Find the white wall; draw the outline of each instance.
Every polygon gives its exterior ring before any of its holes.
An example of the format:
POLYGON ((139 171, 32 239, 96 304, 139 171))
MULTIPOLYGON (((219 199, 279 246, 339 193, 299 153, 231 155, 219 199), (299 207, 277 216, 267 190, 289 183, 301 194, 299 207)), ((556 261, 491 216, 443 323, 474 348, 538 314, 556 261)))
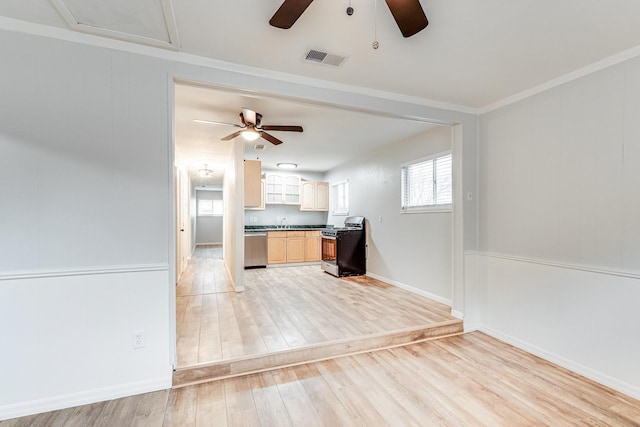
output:
POLYGON ((480 252, 466 255, 475 259, 466 265, 475 267, 475 271, 468 271, 478 282, 482 329, 636 397, 640 397, 640 339, 640 312, 637 307, 640 296, 640 132, 640 59, 634 59, 484 115, 481 119, 480 178, 480 252))
MULTIPOLYGON (((427 119, 446 124, 460 123, 463 129, 464 177, 462 185, 465 192, 475 188, 476 117, 468 113, 436 107, 418 99, 336 85, 315 80, 248 68, 173 52, 0 18, 0 94, 0 272, 0 297, 3 315, 12 321, 0 324, 3 350, 0 354, 0 419, 169 387, 175 350, 174 274, 175 264, 172 168, 172 81, 174 77, 231 89, 235 88, 287 98, 380 113, 427 119), (132 350, 132 330, 146 330, 147 349, 132 350), (57 362, 55 371, 37 369, 38 365, 50 366, 50 359, 57 362), (44 343, 31 352, 32 343, 44 343)), ((230 268, 242 279, 242 197, 233 202, 238 221, 224 231, 224 243, 238 241, 232 254, 225 251, 226 261, 234 258, 230 268)), ((464 249, 475 249, 475 201, 464 205, 464 249)), ((454 305, 462 308, 463 300, 454 296, 454 305)), ((236 171, 242 157, 236 156, 236 171)))
POLYGON ((169 387, 171 383, 171 365, 168 310, 169 220, 171 168, 168 161, 167 78, 158 59, 0 30, 0 94, 0 301, 2 349, 0 353, 0 419, 21 414, 169 387), (147 345, 145 349, 132 350, 133 330, 145 330, 147 345))
MULTIPOLYGON (((396 142, 328 172, 327 178, 331 185, 345 180, 349 180, 349 215, 364 216, 367 220, 368 250, 367 273, 400 286, 411 288, 450 305, 452 294, 452 211, 425 213, 403 214, 400 208, 400 171, 403 164, 451 149, 451 131, 449 127, 439 126, 425 133, 406 140, 396 142)), ((329 223, 339 226, 343 224, 345 217, 329 215, 329 223)))
MULTIPOLYGON (((190 219, 189 217, 190 230, 191 254, 195 249, 197 241, 197 200, 196 196, 197 192, 192 182, 192 185, 190 190, 189 211, 190 219)), ((222 238, 219 240, 222 241, 222 238)))
MULTIPOLYGON (((198 216, 196 220, 196 244, 222 244, 223 240, 223 216, 198 216)), ((211 200, 223 200, 222 191, 210 191, 196 190, 198 201, 202 199, 211 200)))
POLYGON ((231 145, 231 153, 228 167, 226 169, 223 181, 224 204, 223 227, 223 253, 225 263, 233 283, 234 289, 239 292, 244 290, 244 223, 243 219, 244 201, 244 142, 237 137, 231 145))

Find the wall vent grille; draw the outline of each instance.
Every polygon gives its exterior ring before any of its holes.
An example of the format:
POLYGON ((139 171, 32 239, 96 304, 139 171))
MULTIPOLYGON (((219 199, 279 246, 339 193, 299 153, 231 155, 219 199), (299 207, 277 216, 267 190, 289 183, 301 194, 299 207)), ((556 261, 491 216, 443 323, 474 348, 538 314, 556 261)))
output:
POLYGON ((254 150, 259 151, 264 151, 266 147, 266 145, 261 143, 256 143, 254 146, 254 150))

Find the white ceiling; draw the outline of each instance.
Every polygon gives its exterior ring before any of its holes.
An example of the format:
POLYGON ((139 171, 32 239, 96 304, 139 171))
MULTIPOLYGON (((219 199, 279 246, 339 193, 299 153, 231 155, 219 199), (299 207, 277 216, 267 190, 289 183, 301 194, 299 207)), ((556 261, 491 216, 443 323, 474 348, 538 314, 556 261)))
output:
MULTIPOLYGON (((428 100, 474 108, 481 108, 640 45, 640 0, 420 0, 431 24, 425 30, 408 39, 402 37, 385 3, 381 0, 374 0, 352 0, 314 1, 290 30, 275 29, 267 23, 283 0, 82 0, 2 0, 0 4, 0 16, 84 32, 98 27, 98 33, 110 37, 128 38, 125 33, 134 34, 132 40, 225 61, 422 98, 428 100), (339 68, 302 61, 302 57, 310 47, 349 57, 339 68), (350 17, 344 12, 350 2, 356 12, 350 17), (380 49, 372 49, 374 39, 380 43, 380 49)), ((270 146, 261 155, 266 164, 282 161, 296 161, 303 169, 324 170, 380 144, 389 143, 423 130, 423 124, 291 103, 187 88, 177 93, 176 129, 185 159, 192 146, 203 150, 197 163, 226 147, 217 140, 234 129, 193 123, 189 117, 236 123, 240 107, 252 108, 264 114, 263 123, 301 125, 306 129, 303 134, 273 132, 286 143, 278 147, 270 146)))

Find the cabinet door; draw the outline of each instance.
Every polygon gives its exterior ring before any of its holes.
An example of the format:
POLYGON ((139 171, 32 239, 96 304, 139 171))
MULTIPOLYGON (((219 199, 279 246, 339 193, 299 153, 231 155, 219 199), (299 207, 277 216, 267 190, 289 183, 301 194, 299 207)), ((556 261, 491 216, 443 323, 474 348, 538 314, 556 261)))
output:
POLYGON ((266 179, 266 203, 284 203, 283 196, 284 192, 283 185, 283 177, 279 175, 267 174, 266 179))
POLYGON ((268 237, 268 257, 267 264, 279 264, 287 262, 287 239, 283 238, 275 237, 276 238, 268 237))
POLYGON ((291 175, 292 176, 284 176, 284 203, 289 204, 300 204, 300 177, 291 175))
POLYGON ((315 210, 316 188, 316 182, 311 182, 306 181, 301 183, 301 200, 300 211, 311 211, 315 210))
POLYGON ((261 200, 261 162, 252 160, 244 160, 244 207, 256 207, 260 206, 261 200))
POLYGON ((315 262, 321 260, 321 239, 318 237, 305 237, 305 262, 315 262))
POLYGON ((320 211, 329 211, 329 182, 317 182, 316 188, 315 199, 315 210, 320 211))
POLYGON ((304 256, 305 242, 305 237, 296 237, 292 238, 287 238, 287 250, 286 259, 288 263, 304 262, 305 258, 304 256))
POLYGON ((266 181, 263 177, 263 179, 261 179, 261 194, 260 205, 256 207, 246 208, 244 209, 249 210, 265 210, 266 189, 266 181))

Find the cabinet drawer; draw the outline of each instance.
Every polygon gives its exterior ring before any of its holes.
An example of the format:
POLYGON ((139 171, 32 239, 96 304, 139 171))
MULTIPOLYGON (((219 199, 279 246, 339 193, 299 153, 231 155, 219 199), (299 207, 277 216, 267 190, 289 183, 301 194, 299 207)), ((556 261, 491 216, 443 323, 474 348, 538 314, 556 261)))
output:
POLYGON ((283 231, 270 231, 267 234, 269 239, 270 238, 283 238, 287 237, 287 232, 283 231))
POLYGON ((286 237, 288 238, 297 237, 304 237, 305 235, 305 231, 287 231, 286 233, 286 237))
POLYGON ((305 231, 305 237, 310 238, 316 237, 320 237, 320 230, 312 230, 310 231, 305 231))

